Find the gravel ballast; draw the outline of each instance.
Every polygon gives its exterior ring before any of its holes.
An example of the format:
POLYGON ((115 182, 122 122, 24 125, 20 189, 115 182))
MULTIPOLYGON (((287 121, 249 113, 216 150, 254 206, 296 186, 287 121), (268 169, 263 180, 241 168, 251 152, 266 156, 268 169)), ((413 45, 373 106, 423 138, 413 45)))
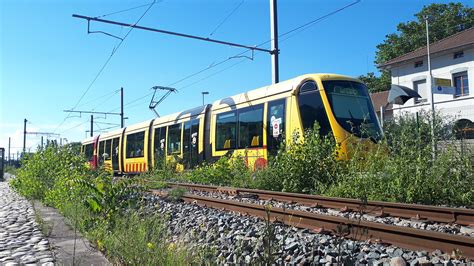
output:
POLYGON ((384 265, 390 264, 395 265, 455 265, 461 265, 468 262, 454 258, 438 250, 433 252, 419 251, 413 251, 391 246, 365 241, 348 240, 338 236, 313 233, 306 229, 300 229, 276 223, 269 226, 261 219, 186 203, 168 201, 156 196, 148 195, 146 199, 147 208, 153 211, 165 214, 169 217, 167 228, 173 242, 190 248, 195 251, 202 252, 220 264, 256 264, 268 262, 268 254, 272 254, 271 262, 281 265, 323 265, 341 262, 345 264, 384 265), (269 235, 273 239, 269 245, 269 235), (267 234, 270 229, 273 233, 267 234))
POLYGON ((335 216, 358 220, 360 218, 361 220, 386 224, 397 226, 409 227, 417 229, 434 231, 444 233, 474 237, 474 231, 464 231, 462 226, 458 224, 453 224, 437 223, 429 221, 417 220, 413 220, 397 217, 385 216, 387 217, 378 217, 366 214, 361 215, 360 212, 348 211, 343 211, 332 209, 317 207, 311 207, 293 203, 289 203, 272 200, 262 200, 254 197, 256 195, 229 195, 225 193, 217 192, 208 192, 192 190, 188 192, 195 195, 215 198, 219 199, 232 200, 240 202, 249 203, 286 209, 302 211, 318 214, 335 216))

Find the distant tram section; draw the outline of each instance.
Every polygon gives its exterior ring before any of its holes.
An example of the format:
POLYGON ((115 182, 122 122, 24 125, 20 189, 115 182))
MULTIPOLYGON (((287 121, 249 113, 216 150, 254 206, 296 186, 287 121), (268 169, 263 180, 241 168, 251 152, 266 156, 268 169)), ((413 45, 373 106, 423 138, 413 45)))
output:
POLYGON ((104 166, 108 171, 118 174, 133 174, 145 172, 155 167, 160 168, 165 163, 172 163, 179 170, 190 169, 205 161, 210 163, 225 155, 243 158, 250 168, 255 169, 266 165, 269 156, 275 155, 282 141, 289 143, 302 140, 303 130, 310 129, 317 122, 320 126, 319 134, 324 135, 332 133, 337 143, 341 159, 347 157, 351 143, 362 142, 369 146, 374 146, 382 135, 380 126, 372 105, 367 88, 361 81, 345 76, 333 74, 308 74, 275 84, 216 101, 211 105, 207 105, 147 121, 84 140, 80 149, 93 168, 104 166))

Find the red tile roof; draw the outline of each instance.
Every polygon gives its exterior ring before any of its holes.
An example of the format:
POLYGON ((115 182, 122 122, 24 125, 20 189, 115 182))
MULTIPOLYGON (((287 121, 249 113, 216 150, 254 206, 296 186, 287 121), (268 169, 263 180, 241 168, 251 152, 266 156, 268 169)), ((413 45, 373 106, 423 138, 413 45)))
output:
MULTIPOLYGON (((387 104, 387 100, 389 92, 390 91, 384 91, 380 92, 372 93, 370 95, 375 111, 377 112, 379 111, 381 106, 385 106, 387 104)), ((386 109, 392 109, 392 104, 388 104, 390 105, 386 106, 386 109)))
MULTIPOLYGON (((436 42, 430 44, 430 54, 434 54, 439 53, 446 51, 459 49, 459 50, 467 46, 474 45, 474 27, 469 28, 469 29, 462 31, 443 39, 436 42)), ((410 60, 422 57, 427 56, 427 52, 426 45, 413 51, 390 60, 384 63, 379 66, 381 68, 386 68, 396 64, 404 62, 410 60)))

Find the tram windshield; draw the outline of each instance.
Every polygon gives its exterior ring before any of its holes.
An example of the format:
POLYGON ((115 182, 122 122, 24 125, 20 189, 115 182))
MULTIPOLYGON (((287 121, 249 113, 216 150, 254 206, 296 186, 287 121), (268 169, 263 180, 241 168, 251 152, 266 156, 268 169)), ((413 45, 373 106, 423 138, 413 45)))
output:
POLYGON ((375 141, 380 140, 382 133, 369 96, 367 87, 363 84, 358 82, 343 80, 331 80, 322 82, 325 89, 332 111, 337 121, 343 128, 357 137, 366 138, 370 138, 375 141))

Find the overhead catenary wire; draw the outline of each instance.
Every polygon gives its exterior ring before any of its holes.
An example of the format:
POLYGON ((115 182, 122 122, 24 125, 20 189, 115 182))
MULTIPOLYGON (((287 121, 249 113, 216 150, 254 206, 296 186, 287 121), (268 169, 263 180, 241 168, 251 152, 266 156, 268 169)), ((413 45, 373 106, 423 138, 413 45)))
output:
MULTIPOLYGON (((99 70, 89 85, 83 93, 77 102, 71 110, 74 110, 80 103, 89 90, 91 89, 93 85, 97 80, 100 76, 112 58, 118 50, 122 45, 126 38, 127 38, 134 28, 132 26, 127 33, 125 35, 114 48, 112 52, 99 70)), ((153 0, 153 2, 149 4, 149 6, 139 18, 135 23, 135 25, 139 23, 141 20, 153 6, 156 2, 156 0, 153 0)), ((68 119, 71 114, 69 113, 66 117, 55 130, 54 132, 68 119)))
MULTIPOLYGON (((282 41, 285 41, 299 33, 331 16, 336 14, 342 11, 359 3, 362 0, 358 0, 351 3, 333 11, 317 18, 307 22, 288 31, 279 35, 279 37, 289 36, 282 41)), ((221 65, 231 60, 239 57, 250 51, 250 49, 247 49, 233 56, 227 58, 216 63, 212 63, 212 64, 196 72, 190 74, 174 82, 165 86, 173 86, 198 75, 206 71, 221 65)), ((145 95, 137 98, 125 104, 124 107, 143 99, 150 96, 153 93, 149 93, 145 95)), ((259 47, 269 43, 273 40, 271 39, 254 46, 259 47)), ((200 80, 184 87, 186 88, 196 84, 204 79, 200 80)), ((110 111, 118 110, 116 109, 110 111)), ((218 72, 220 73, 224 71, 218 72)))
POLYGON ((121 13, 133 10, 150 5, 150 3, 145 3, 147 4, 144 4, 129 8, 122 10, 109 13, 102 15, 94 17, 96 18, 100 18, 121 13))
POLYGON ((214 29, 209 35, 210 36, 212 36, 227 20, 241 7, 245 0, 241 0, 241 2, 226 16, 214 29))

